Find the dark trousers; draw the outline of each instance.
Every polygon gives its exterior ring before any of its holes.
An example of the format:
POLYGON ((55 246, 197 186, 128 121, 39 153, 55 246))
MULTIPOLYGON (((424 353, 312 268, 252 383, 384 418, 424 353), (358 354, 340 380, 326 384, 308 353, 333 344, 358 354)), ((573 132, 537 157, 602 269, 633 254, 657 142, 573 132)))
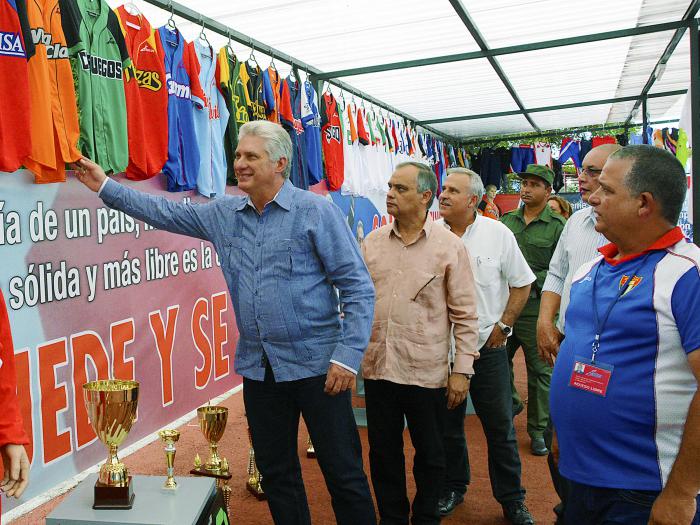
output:
POLYGON ((442 405, 447 403, 445 388, 428 388, 398 384, 383 380, 365 380, 365 394, 371 476, 382 525, 404 525, 409 523, 409 503, 407 495, 403 435, 405 417, 413 446, 415 450, 413 473, 417 491, 411 508, 412 512, 411 524, 438 524, 440 520, 438 509, 441 482, 444 476, 445 462, 442 440, 442 405))
MULTIPOLYGON (((594 487, 569 480, 569 493, 565 510, 565 523, 575 525, 647 525, 649 519, 652 506, 659 493, 658 491, 643 491, 594 487)), ((700 495, 697 499, 697 511, 691 525, 700 525, 700 495)))
MULTIPOLYGON (((474 363, 475 374, 470 384, 470 394, 476 413, 480 420, 486 437, 488 449, 488 465, 492 492, 496 500, 502 503, 510 501, 524 500, 525 492, 521 485, 521 464, 512 416, 512 409, 509 362, 506 347, 490 348, 482 347, 479 358, 474 363)), ((470 469, 464 423, 467 400, 453 410, 448 410, 445 404, 445 428, 443 437, 446 459, 446 473, 443 488, 443 495, 450 491, 464 494, 470 481, 470 469)))
POLYGON ((244 379, 244 402, 257 462, 272 517, 276 525, 307 525, 311 523, 298 454, 298 429, 300 413, 304 417, 315 451, 330 494, 337 523, 351 525, 375 525, 376 517, 367 479, 363 469, 361 445, 351 406, 351 394, 349 390, 333 397, 323 392, 326 376, 276 383, 269 367, 263 381, 244 379))
MULTIPOLYGON (((562 525, 565 523, 564 519, 566 504, 566 499, 570 489, 569 485, 570 483, 568 479, 564 477, 559 473, 558 466, 555 462, 553 455, 550 453, 547 458, 548 466, 553 485, 557 494, 560 499, 560 503, 555 506, 554 509, 557 519, 555 525, 562 525)), ((547 449, 552 450, 553 431, 554 431, 551 419, 543 435, 547 449)))

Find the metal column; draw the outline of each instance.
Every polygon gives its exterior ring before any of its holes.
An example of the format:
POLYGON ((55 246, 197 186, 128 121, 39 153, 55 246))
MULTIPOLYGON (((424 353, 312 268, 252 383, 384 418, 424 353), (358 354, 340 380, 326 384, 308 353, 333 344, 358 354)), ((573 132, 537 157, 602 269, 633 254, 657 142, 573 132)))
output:
POLYGON ((648 133, 647 135, 648 119, 647 97, 645 94, 642 98, 642 132, 643 144, 648 144, 648 133))
POLYGON ((693 19, 690 26, 690 51, 691 69, 690 92, 691 100, 692 160, 691 168, 692 190, 691 202, 692 206, 693 238, 696 244, 700 243, 700 36, 698 32, 698 19, 693 19))

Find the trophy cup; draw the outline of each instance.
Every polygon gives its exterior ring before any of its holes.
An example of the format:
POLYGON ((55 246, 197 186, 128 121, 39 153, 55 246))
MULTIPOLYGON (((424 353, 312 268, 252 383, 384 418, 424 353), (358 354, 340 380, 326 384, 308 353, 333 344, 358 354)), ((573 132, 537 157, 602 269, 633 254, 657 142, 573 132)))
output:
POLYGON ((204 466, 207 471, 215 473, 221 471, 221 459, 217 453, 218 442, 221 438, 224 432, 227 422, 228 408, 220 406, 212 406, 208 405, 198 408, 197 411, 200 429, 209 443, 210 449, 210 455, 204 466))
POLYGON ((311 440, 310 434, 307 438, 307 448, 306 452, 307 458, 314 458, 316 457, 315 448, 311 440))
POLYGON ((194 469, 190 470, 190 474, 215 478, 216 482, 217 488, 221 489, 227 509, 230 501, 230 489, 228 482, 232 476, 229 472, 228 461, 224 458, 220 458, 217 451, 218 443, 224 432, 227 420, 228 412, 228 408, 221 406, 215 406, 207 405, 197 409, 199 423, 200 429, 209 443, 210 449, 210 454, 208 459, 203 465, 198 453, 196 454, 194 462, 194 469))
POLYGON ((177 483, 174 478, 174 461, 176 453, 175 443, 179 440, 180 432, 177 430, 165 429, 158 432, 159 436, 165 445, 165 449, 167 466, 167 478, 163 487, 164 489, 173 490, 177 489, 177 483))
POLYGON ((93 509, 132 509, 134 497, 132 478, 128 473, 126 466, 120 461, 117 455, 118 446, 124 441, 135 419, 138 400, 139 382, 114 379, 89 382, 83 385, 84 399, 90 423, 100 441, 108 447, 108 459, 100 468, 98 480, 95 485, 93 509))
POLYGON ((261 484, 262 480, 262 476, 259 471, 256 464, 254 451, 250 429, 248 429, 248 434, 250 445, 248 467, 247 472, 249 477, 246 483, 246 488, 254 497, 260 501, 265 500, 266 496, 261 484))

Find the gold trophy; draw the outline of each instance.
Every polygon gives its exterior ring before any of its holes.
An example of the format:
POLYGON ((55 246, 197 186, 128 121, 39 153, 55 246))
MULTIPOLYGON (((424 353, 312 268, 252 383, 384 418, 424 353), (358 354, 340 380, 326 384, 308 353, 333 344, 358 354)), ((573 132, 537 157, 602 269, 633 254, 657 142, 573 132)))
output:
POLYGON ((208 405, 198 408, 197 411, 200 429, 209 443, 210 449, 210 455, 204 466, 207 471, 215 473, 221 471, 221 460, 217 451, 218 443, 224 432, 226 426, 228 413, 228 408, 221 406, 212 406, 208 405))
POLYGON ((307 458, 314 458, 316 457, 315 448, 311 440, 310 434, 307 438, 307 448, 306 452, 307 458))
POLYGON ((126 466, 120 461, 117 455, 118 446, 122 444, 130 430, 136 415, 139 387, 139 383, 135 381, 113 379, 89 382, 83 385, 84 399, 90 423, 100 441, 107 446, 109 451, 107 461, 100 467, 99 476, 94 488, 94 509, 132 509, 134 497, 132 478, 128 473, 126 466))
POLYGON ((167 478, 163 488, 165 489, 172 490, 177 489, 177 483, 174 478, 174 461, 176 453, 175 443, 179 440, 180 432, 177 430, 166 429, 158 432, 159 436, 165 445, 165 450, 167 466, 167 478))
POLYGON ((256 465, 255 456, 250 429, 248 429, 248 435, 250 444, 249 453, 248 470, 247 468, 248 478, 246 485, 247 490, 257 499, 261 501, 266 499, 266 495, 262 487, 262 477, 256 465))
POLYGON ((210 456, 204 465, 197 453, 194 460, 194 469, 190 470, 190 474, 215 478, 217 488, 222 491, 225 504, 228 510, 231 490, 228 483, 232 476, 229 472, 227 458, 220 458, 217 451, 218 443, 224 432, 227 423, 228 409, 222 406, 215 406, 207 405, 197 409, 200 429, 209 443, 210 449, 210 456))

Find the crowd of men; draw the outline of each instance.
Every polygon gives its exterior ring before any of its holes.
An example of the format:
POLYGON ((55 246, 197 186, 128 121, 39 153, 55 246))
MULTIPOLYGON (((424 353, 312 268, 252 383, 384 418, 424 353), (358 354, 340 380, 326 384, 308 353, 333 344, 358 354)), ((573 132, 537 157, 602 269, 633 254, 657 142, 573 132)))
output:
POLYGON ((365 379, 370 475, 381 524, 436 524, 463 502, 471 478, 465 436, 465 410, 469 393, 487 439, 489 474, 494 498, 501 504, 506 521, 518 525, 535 523, 527 508, 513 418, 526 407, 531 454, 548 457, 553 483, 563 502, 556 508, 558 524, 700 524, 700 398, 697 387, 700 371, 700 252, 676 226, 686 190, 685 170, 671 154, 652 147, 603 145, 587 153, 579 178, 582 199, 592 206, 574 213, 568 222, 548 205, 553 178, 550 168, 532 164, 520 175, 522 207, 501 216, 491 194, 484 203, 485 187, 477 174, 461 167, 449 170, 439 198, 440 221, 433 221, 427 213, 437 195, 437 181, 429 166, 411 162, 398 165, 389 182, 386 204, 393 221, 366 236, 360 249, 339 209, 326 199, 294 187, 288 180, 292 151, 287 133, 279 126, 262 120, 242 126, 234 169, 245 197, 227 196, 206 204, 178 203, 138 192, 106 177, 101 168, 85 158, 77 163, 77 177, 107 204, 159 228, 212 241, 219 253, 241 333, 236 352, 236 370, 244 379, 244 404, 272 518, 276 524, 309 524, 310 518, 297 450, 299 417, 307 424, 339 524, 376 524, 375 508, 363 466, 360 441, 351 406, 351 388, 359 372, 365 379), (406 425, 415 453, 413 472, 417 492, 411 503, 407 497, 403 438, 406 425), (522 348, 527 370, 527 403, 514 388, 513 357, 522 348))

